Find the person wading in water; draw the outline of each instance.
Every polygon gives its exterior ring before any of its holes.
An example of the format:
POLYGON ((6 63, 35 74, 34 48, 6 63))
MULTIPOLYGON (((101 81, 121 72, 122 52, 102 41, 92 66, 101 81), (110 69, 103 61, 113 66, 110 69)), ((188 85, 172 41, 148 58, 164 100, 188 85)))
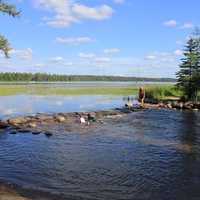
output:
POLYGON ((141 102, 141 107, 144 108, 144 103, 145 95, 145 91, 143 87, 140 87, 139 90, 139 95, 138 93, 139 98, 139 102, 141 102))

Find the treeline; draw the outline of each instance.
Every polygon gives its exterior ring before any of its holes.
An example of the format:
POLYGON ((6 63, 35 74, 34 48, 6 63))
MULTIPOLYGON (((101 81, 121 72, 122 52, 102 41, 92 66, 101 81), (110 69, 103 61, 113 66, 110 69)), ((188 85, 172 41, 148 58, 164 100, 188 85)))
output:
POLYGON ((85 81, 137 81, 156 82, 174 82, 175 80, 176 79, 166 78, 144 78, 132 77, 112 76, 103 76, 83 75, 58 75, 54 74, 38 73, 32 74, 34 73, 0 73, 0 81, 3 82, 66 82, 85 81))

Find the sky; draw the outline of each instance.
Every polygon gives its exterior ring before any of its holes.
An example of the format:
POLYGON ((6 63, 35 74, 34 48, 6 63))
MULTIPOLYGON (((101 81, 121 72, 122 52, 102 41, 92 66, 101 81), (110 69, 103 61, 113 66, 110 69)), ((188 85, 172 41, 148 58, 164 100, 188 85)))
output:
POLYGON ((92 75, 106 75, 127 76, 150 77, 175 77, 175 74, 178 70, 181 57, 182 59, 184 46, 188 38, 196 27, 200 25, 200 14, 199 10, 200 4, 200 0, 102 0, 9 0, 6 2, 15 4, 21 12, 21 16, 16 18, 10 17, 4 14, 0 14, 1 34, 7 37, 13 49, 11 50, 9 59, 4 58, 3 54, 0 54, 0 72, 20 72, 65 74, 92 75))

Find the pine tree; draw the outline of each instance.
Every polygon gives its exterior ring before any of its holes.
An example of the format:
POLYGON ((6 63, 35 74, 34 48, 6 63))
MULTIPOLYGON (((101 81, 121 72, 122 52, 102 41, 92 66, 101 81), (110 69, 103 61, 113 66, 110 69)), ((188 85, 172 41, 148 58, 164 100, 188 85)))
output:
MULTIPOLYGON (((6 13, 7 14, 13 17, 19 16, 20 15, 20 11, 19 13, 14 5, 9 4, 2 0, 0 0, 0 12, 6 13)), ((3 51, 3 52, 7 58, 9 56, 8 53, 10 49, 11 49, 8 41, 4 36, 0 35, 0 50, 3 51)))
POLYGON ((177 86, 183 91, 185 96, 187 100, 196 101, 197 101, 197 98, 198 92, 200 88, 200 38, 199 34, 194 34, 188 41, 185 48, 184 53, 184 58, 180 61, 182 61, 179 72, 177 74, 178 81, 177 86))

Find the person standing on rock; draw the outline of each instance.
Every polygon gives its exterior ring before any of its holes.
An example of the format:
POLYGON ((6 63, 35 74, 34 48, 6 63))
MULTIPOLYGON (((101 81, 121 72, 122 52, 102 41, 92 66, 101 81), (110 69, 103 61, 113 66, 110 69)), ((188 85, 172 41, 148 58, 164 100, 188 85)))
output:
POLYGON ((140 87, 139 90, 139 95, 138 93, 139 99, 140 104, 141 102, 141 107, 144 108, 145 92, 145 91, 143 87, 140 87))

